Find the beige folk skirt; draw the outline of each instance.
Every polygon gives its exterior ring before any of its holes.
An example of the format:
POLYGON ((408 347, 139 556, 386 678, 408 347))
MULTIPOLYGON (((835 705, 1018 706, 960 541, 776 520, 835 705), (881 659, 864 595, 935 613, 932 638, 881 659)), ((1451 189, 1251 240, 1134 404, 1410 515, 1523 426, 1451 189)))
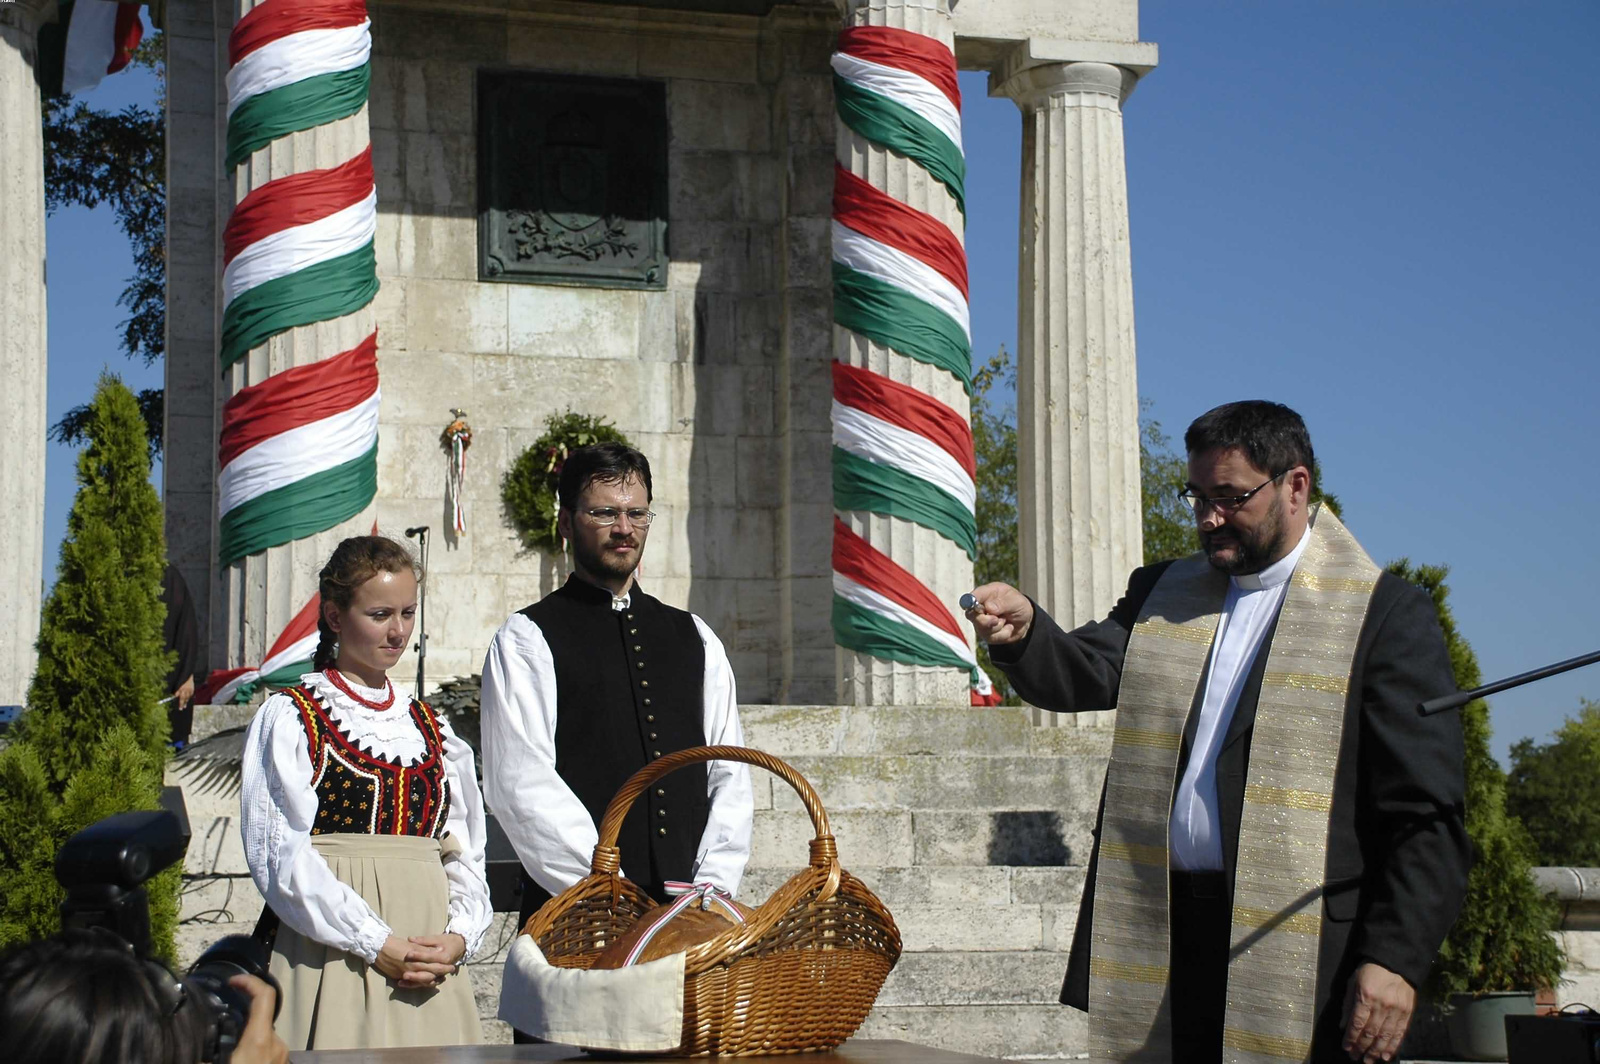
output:
MULTIPOLYGON (((283 990, 282 1009, 274 1026, 291 1050, 475 1044, 481 1042, 481 1029, 469 976, 464 969, 445 978, 438 988, 401 988, 358 957, 304 937, 284 924, 278 929, 270 969, 283 990)), ((432 838, 354 834, 316 835, 311 841, 339 880, 355 890, 399 938, 444 932, 448 919, 448 883, 443 869, 440 842, 432 838)))

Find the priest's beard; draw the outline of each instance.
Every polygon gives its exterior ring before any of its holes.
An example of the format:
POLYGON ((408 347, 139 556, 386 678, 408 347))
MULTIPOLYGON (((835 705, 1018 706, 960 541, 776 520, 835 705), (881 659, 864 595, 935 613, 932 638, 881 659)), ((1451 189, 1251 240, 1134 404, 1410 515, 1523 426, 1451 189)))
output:
POLYGON ((642 544, 640 536, 634 535, 619 540, 608 538, 597 549, 576 541, 572 542, 573 559, 577 568, 597 578, 625 579, 637 569, 642 553, 642 544), (630 553, 622 556, 609 547, 626 544, 636 548, 630 553))
POLYGON ((1228 524, 1211 533, 1200 532, 1198 537, 1212 567, 1231 576, 1253 574, 1261 571, 1282 554, 1286 538, 1280 497, 1274 495, 1267 513, 1255 529, 1246 532, 1228 524), (1219 553, 1232 547, 1231 556, 1219 553))

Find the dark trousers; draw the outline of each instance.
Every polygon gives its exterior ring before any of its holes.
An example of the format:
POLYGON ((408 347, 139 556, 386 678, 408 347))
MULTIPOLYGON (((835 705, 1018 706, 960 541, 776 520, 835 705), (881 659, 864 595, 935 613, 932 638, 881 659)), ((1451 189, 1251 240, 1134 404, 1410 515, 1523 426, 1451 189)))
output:
POLYGON ((1171 935, 1171 994, 1174 1064, 1220 1064, 1227 993, 1227 970, 1232 910, 1222 872, 1190 873, 1175 870, 1172 874, 1171 935))

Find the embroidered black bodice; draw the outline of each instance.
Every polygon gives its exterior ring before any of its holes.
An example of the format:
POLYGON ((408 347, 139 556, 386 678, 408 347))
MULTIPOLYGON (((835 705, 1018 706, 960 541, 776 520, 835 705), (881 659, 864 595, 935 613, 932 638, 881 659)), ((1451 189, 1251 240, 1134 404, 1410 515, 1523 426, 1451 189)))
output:
POLYGON ((431 707, 413 698, 408 709, 425 745, 427 754, 417 764, 408 766, 364 751, 339 728, 315 693, 303 685, 285 689, 294 702, 307 735, 318 809, 310 834, 348 833, 440 837, 445 833, 450 797, 444 761, 442 732, 431 707))

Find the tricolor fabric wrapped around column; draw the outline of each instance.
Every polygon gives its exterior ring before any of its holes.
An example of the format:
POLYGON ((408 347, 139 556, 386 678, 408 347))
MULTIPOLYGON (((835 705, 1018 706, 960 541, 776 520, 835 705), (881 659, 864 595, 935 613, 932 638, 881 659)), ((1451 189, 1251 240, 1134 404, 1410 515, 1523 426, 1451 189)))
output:
MULTIPOLYGON (((220 564, 333 527, 363 510, 375 495, 379 392, 375 332, 353 350, 317 352, 318 360, 282 370, 239 390, 225 405, 219 452, 220 564)), ((226 371, 272 338, 294 329, 347 316, 370 305, 378 290, 374 246, 377 200, 369 142, 340 165, 282 176, 253 188, 237 204, 224 231, 220 368, 226 371)), ((267 0, 240 17, 229 39, 228 168, 232 169, 277 139, 355 114, 367 101, 371 35, 364 0, 267 0)))
POLYGON ((292 368, 242 390, 224 405, 219 458, 220 562, 225 565, 258 550, 320 531, 359 513, 376 492, 376 452, 380 396, 375 333, 356 348, 323 362, 292 368))
POLYGON ((194 696, 195 705, 245 703, 263 686, 279 688, 296 684, 305 673, 312 671, 312 663, 319 640, 318 621, 320 594, 315 593, 268 649, 259 666, 214 670, 194 696))
POLYGON ((244 15, 236 24, 229 41, 228 108, 226 167, 231 169, 275 139, 355 114, 367 101, 370 82, 370 26, 364 0, 267 0, 244 15))
POLYGON ((974 453, 970 428, 971 348, 966 257, 962 240, 965 166, 961 143, 959 92, 947 2, 887 6, 880 0, 852 3, 832 63, 839 130, 832 223, 835 344, 833 375, 833 627, 836 644, 855 655, 842 658, 840 698, 850 702, 939 701, 950 696, 871 660, 929 669, 960 669, 970 684, 969 701, 988 705, 994 694, 962 627, 945 603, 970 587, 976 550, 974 453))

